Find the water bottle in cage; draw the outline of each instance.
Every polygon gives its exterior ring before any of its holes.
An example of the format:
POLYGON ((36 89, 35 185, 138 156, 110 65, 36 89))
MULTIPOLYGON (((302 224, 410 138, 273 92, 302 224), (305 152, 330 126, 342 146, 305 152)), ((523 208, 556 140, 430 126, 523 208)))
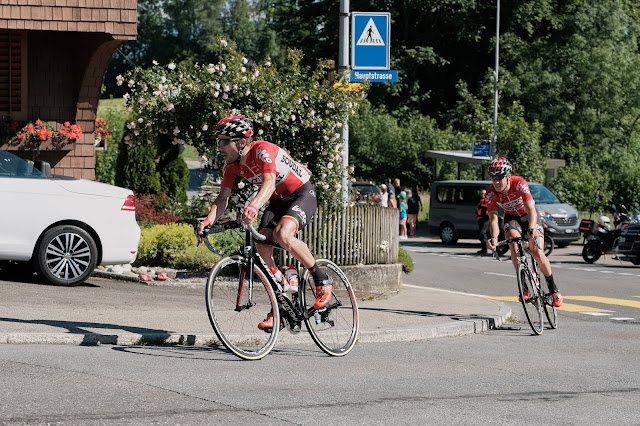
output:
POLYGON ((289 289, 289 285, 287 281, 283 276, 282 272, 276 267, 270 267, 269 269, 274 276, 276 280, 276 282, 280 284, 283 288, 284 291, 287 291, 289 289))
POLYGON ((298 286, 299 280, 297 268, 293 265, 290 265, 287 269, 285 273, 285 279, 288 284, 288 290, 292 293, 298 293, 298 286))

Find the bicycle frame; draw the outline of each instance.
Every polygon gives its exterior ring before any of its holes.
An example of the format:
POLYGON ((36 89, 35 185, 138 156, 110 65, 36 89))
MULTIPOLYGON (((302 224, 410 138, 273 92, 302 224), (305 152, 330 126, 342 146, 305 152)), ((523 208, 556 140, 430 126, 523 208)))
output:
MULTIPOLYGON (((244 267, 239 280, 235 311, 239 311, 249 308, 253 306, 252 299, 254 280, 254 273, 248 273, 256 268, 266 277, 276 296, 280 312, 288 315, 280 315, 288 324, 289 328, 293 331, 299 331, 300 327, 296 327, 299 323, 313 315, 314 310, 310 309, 308 312, 304 312, 300 298, 297 299, 295 304, 285 295, 285 291, 281 284, 277 281, 274 275, 259 254, 256 247, 256 241, 258 240, 262 243, 270 245, 276 248, 283 248, 275 241, 266 240, 265 236, 259 233, 252 227, 238 221, 234 223, 223 225, 224 230, 237 228, 245 232, 245 238, 244 249, 242 252, 244 267), (247 303, 242 306, 241 301, 246 287, 248 292, 247 303), (249 278, 247 283, 247 274, 249 278)), ((204 238, 205 245, 211 250, 220 254, 222 253, 213 247, 207 238, 204 238)), ((219 232, 221 228, 215 228, 206 234, 211 233, 219 232)))

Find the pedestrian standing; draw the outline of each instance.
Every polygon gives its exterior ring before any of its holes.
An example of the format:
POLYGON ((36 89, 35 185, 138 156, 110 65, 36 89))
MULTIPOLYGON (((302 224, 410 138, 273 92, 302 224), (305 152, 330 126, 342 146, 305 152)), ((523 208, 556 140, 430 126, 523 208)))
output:
POLYGON ((399 216, 400 238, 402 240, 407 240, 407 225, 406 227, 407 219, 407 209, 406 194, 403 190, 398 197, 398 208, 400 211, 399 216))
POLYGON ((489 228, 489 217, 487 211, 487 205, 485 197, 486 195, 486 190, 482 189, 480 193, 481 197, 477 205, 477 221, 479 233, 479 238, 481 245, 481 247, 477 254, 483 254, 487 253, 487 249, 486 245, 489 228))
POLYGON ((414 195, 412 190, 407 189, 406 193, 407 197, 407 216, 408 234, 410 237, 415 236, 416 232, 417 224, 417 220, 419 212, 419 206, 418 201, 414 195))
POLYGON ((380 186, 382 193, 381 191, 380 199, 379 203, 380 207, 387 207, 388 205, 388 201, 389 195, 387 191, 387 187, 385 184, 381 184, 380 186))

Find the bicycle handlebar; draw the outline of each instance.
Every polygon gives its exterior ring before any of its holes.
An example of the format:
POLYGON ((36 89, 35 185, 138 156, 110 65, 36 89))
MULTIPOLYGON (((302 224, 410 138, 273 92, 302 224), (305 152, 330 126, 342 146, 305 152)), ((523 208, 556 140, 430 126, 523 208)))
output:
MULTIPOLYGON (((205 227, 202 234, 197 236, 197 248, 203 241, 209 250, 218 255, 224 254, 219 250, 212 246, 207 237, 209 235, 222 232, 233 229, 239 229, 243 231, 250 231, 254 239, 258 241, 266 241, 266 236, 259 233, 252 225, 247 225, 241 221, 230 221, 219 224, 217 227, 205 227)), ((201 222, 197 222, 195 226, 196 233, 200 226, 201 222)))

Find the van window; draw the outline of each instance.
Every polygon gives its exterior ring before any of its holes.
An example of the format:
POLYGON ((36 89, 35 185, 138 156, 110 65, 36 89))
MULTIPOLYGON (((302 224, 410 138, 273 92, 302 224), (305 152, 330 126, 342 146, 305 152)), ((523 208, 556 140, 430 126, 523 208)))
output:
POLYGON ((436 197, 439 203, 447 204, 468 205, 476 205, 481 197, 480 192, 482 188, 475 186, 439 186, 437 190, 436 197))

